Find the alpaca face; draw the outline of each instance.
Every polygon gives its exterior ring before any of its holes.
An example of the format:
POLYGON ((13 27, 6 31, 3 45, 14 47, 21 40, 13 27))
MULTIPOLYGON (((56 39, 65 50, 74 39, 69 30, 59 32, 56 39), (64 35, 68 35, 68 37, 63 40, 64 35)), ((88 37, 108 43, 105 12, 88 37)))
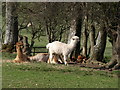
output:
POLYGON ((23 43, 21 42, 17 42, 16 44, 16 48, 22 48, 23 47, 23 43))
POLYGON ((79 37, 78 36, 74 36, 71 38, 71 42, 75 43, 79 42, 79 37))
POLYGON ((21 46, 24 44, 21 42, 17 42, 16 45, 21 46))

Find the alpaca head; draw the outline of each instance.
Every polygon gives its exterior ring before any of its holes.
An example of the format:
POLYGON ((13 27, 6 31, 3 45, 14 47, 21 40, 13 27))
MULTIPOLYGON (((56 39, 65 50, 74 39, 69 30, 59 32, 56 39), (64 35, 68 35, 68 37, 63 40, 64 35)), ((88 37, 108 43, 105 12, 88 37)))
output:
POLYGON ((16 48, 22 48, 23 44, 22 42, 17 42, 16 44, 16 48))
POLYGON ((71 39, 71 43, 76 44, 79 42, 79 37, 77 36, 73 36, 71 39))

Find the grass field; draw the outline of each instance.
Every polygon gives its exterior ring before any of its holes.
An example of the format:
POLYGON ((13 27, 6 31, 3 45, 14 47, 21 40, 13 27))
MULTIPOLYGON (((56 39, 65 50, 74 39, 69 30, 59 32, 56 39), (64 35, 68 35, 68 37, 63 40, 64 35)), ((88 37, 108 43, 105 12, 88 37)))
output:
POLYGON ((6 58, 8 61, 8 59, 10 60, 14 59, 16 54, 5 53, 4 51, 3 55, 3 59, 2 80, 3 80, 2 83, 3 88, 118 88, 118 79, 117 75, 119 71, 101 71, 89 68, 83 68, 83 67, 68 65, 70 66, 60 65, 52 65, 44 63, 30 63, 18 64, 7 62, 5 62, 6 58))
POLYGON ((45 63, 33 63, 19 64, 7 63, 3 63, 3 88, 118 88, 118 79, 116 74, 117 72, 100 71, 96 71, 92 69, 89 69, 72 66, 56 65, 49 65, 45 63))

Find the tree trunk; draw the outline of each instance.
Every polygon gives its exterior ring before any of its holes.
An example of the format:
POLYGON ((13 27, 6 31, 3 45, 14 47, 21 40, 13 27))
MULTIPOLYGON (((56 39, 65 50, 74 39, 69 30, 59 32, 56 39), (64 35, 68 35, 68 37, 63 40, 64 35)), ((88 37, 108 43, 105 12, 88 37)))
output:
POLYGON ((18 41, 23 43, 23 47, 22 50, 23 54, 28 55, 26 56, 31 56, 31 51, 34 44, 34 43, 33 39, 31 42, 31 46, 28 42, 28 37, 26 36, 19 35, 18 40, 18 41))
POLYGON ((106 65, 106 69, 107 68, 120 69, 120 27, 118 27, 117 31, 112 30, 112 34, 111 32, 110 35, 112 39, 112 58, 110 62, 106 65))
POLYGON ((98 61, 102 62, 102 61, 104 57, 104 53, 106 45, 106 42, 107 34, 104 26, 102 26, 102 28, 99 32, 96 43, 95 47, 94 45, 93 53, 90 58, 89 60, 92 61, 98 61))
POLYGON ((74 35, 75 37, 76 31, 76 26, 77 28, 76 23, 76 19, 73 19, 71 22, 71 24, 69 34, 68 38, 68 42, 69 44, 71 39, 74 35))
POLYGON ((2 32, 0 27, 0 51, 2 48, 2 32))
POLYGON ((90 36, 90 54, 93 55, 95 42, 95 29, 94 25, 91 25, 90 36))
POLYGON ((24 54, 30 56, 31 54, 31 49, 28 42, 28 38, 25 36, 23 38, 23 47, 24 45, 23 52, 24 54))
POLYGON ((85 28, 83 32, 83 48, 82 52, 85 57, 87 57, 87 46, 88 34, 87 32, 88 28, 88 17, 86 15, 84 20, 85 26, 85 28))
MULTIPOLYGON (((68 39, 68 43, 70 43, 70 39, 74 36, 79 36, 77 37, 81 38, 81 31, 82 21, 82 17, 80 16, 76 18, 75 18, 71 21, 71 25, 69 34, 68 39)), ((76 59, 77 57, 80 53, 80 42, 78 42, 76 46, 76 49, 71 53, 70 58, 71 59, 74 52, 75 50, 75 55, 76 59)))
POLYGON ((46 18, 45 24, 46 26, 46 31, 49 42, 50 44, 52 42, 51 35, 52 37, 51 30, 49 28, 48 22, 46 18))
POLYGON ((18 40, 18 17, 16 13, 16 3, 12 2, 7 2, 6 5, 6 26, 5 39, 4 44, 15 44, 18 40))

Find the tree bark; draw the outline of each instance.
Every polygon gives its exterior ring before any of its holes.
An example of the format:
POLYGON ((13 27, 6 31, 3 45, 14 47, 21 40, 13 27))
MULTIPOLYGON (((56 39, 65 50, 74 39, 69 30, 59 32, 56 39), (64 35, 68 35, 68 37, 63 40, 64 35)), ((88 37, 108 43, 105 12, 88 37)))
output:
POLYGON ((6 2, 6 26, 5 39, 4 44, 16 44, 16 43, 18 40, 18 17, 16 12, 16 8, 17 4, 13 2, 6 2))
POLYGON ((24 48, 22 49, 24 54, 30 56, 31 54, 31 49, 28 42, 28 38, 25 36, 23 36, 23 44, 24 48))
POLYGON ((86 15, 84 20, 85 26, 85 28, 83 32, 83 48, 82 52, 85 57, 87 57, 87 45, 88 35, 87 30, 88 32, 88 17, 86 15))
POLYGON ((102 62, 102 61, 104 57, 104 53, 106 45, 106 40, 107 36, 106 29, 103 25, 101 29, 102 30, 100 30, 97 38, 96 45, 94 45, 93 53, 92 54, 89 60, 92 61, 98 61, 102 62))
POLYGON ((93 55, 95 42, 95 29, 94 25, 91 25, 90 36, 90 54, 93 55))
MULTIPOLYGON (((70 39, 74 36, 79 36, 77 37, 81 38, 81 33, 82 21, 82 17, 81 16, 77 16, 79 17, 75 18, 71 21, 71 25, 68 38, 68 43, 70 43, 70 39)), ((71 60, 72 58, 72 56, 75 50, 75 55, 76 59, 77 57, 80 53, 80 42, 78 42, 74 51, 71 53, 70 58, 71 60)))
POLYGON ((2 48, 2 32, 0 27, 0 51, 2 48))
POLYGON ((120 27, 118 27, 117 31, 114 30, 110 30, 112 31, 107 33, 109 33, 112 40, 112 56, 111 61, 106 65, 106 69, 107 68, 120 69, 120 27))

